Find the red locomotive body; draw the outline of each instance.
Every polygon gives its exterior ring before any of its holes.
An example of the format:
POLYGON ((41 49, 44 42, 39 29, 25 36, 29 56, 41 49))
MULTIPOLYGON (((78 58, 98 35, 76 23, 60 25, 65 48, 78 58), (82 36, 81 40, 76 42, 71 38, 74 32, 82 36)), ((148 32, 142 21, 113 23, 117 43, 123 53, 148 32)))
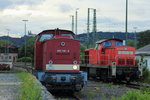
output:
POLYGON ((85 70, 85 68, 88 72, 89 76, 98 77, 105 79, 110 79, 115 78, 124 80, 125 79, 129 80, 128 81, 132 79, 138 79, 141 74, 142 73, 140 68, 142 67, 137 66, 136 61, 135 54, 135 50, 133 47, 127 46, 123 46, 123 41, 119 39, 106 39, 108 40, 103 40, 96 42, 96 47, 91 49, 86 49, 85 52, 85 58, 82 65, 82 70, 85 70))
POLYGON ((54 29, 56 30, 46 30, 38 34, 37 41, 36 39, 35 46, 35 53, 34 58, 35 60, 34 65, 35 71, 34 69, 33 73, 45 86, 51 90, 64 89, 69 89, 74 91, 78 91, 81 90, 84 85, 87 81, 87 73, 80 71, 79 61, 80 51, 79 52, 80 48, 79 40, 75 39, 74 33, 70 31, 66 30, 54 29))
MULTIPOLYGON (((79 47, 79 40, 76 40, 73 33, 69 31, 61 31, 57 32, 52 30, 50 31, 44 31, 40 33, 38 39, 35 41, 37 41, 35 45, 36 45, 35 54, 35 68, 40 71, 49 71, 52 69, 46 64, 53 64, 53 66, 63 64, 68 64, 66 65, 73 64, 79 65, 79 47)), ((65 70, 65 68, 63 67, 54 67, 52 70, 54 71, 65 70)), ((66 66, 66 70, 79 71, 79 67, 77 70, 73 70, 71 66, 71 68, 67 68, 66 66)))

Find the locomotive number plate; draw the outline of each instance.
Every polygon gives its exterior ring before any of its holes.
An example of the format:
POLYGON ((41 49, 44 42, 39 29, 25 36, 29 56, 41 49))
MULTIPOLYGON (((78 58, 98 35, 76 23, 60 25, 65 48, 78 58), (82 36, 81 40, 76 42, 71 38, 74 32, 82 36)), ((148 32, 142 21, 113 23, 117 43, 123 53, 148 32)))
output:
POLYGON ((55 52, 60 53, 70 53, 70 50, 58 50, 55 52))

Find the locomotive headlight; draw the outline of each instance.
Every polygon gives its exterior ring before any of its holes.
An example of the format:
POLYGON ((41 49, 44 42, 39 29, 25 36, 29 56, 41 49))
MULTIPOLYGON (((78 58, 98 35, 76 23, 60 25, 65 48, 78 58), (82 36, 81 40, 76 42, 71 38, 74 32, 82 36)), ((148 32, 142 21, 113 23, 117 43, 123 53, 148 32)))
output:
POLYGON ((75 60, 74 59, 73 64, 77 64, 77 61, 75 60))
POLYGON ((51 60, 50 59, 49 64, 53 64, 53 61, 51 60))
POLYGON ((78 67, 77 65, 73 65, 73 69, 75 70, 79 68, 78 67))

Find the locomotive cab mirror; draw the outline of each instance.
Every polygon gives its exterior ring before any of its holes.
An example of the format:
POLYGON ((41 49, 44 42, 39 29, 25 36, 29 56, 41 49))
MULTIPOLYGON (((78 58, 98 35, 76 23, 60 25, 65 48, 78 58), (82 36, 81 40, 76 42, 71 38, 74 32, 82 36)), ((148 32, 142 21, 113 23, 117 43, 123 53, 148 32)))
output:
POLYGON ((96 44, 95 49, 98 49, 99 48, 99 44, 96 44))
POLYGON ((105 49, 103 47, 102 49, 102 53, 105 53, 105 49))

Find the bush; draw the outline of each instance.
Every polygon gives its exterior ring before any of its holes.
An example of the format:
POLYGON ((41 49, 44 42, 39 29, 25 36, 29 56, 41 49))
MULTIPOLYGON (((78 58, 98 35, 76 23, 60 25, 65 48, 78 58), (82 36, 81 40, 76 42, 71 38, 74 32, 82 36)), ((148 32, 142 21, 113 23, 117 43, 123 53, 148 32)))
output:
POLYGON ((143 76, 141 80, 143 82, 150 82, 150 71, 146 68, 148 67, 144 67, 143 70, 143 76))
POLYGON ((24 61, 28 62, 31 62, 32 60, 32 58, 30 57, 21 57, 23 58, 19 58, 18 57, 17 62, 26 62, 24 61))
POLYGON ((24 72, 20 73, 18 75, 21 80, 22 80, 23 84, 21 86, 19 91, 20 95, 18 98, 18 100, 41 100, 41 91, 40 86, 37 85, 35 81, 36 81, 35 76, 34 78, 31 74, 24 72))
POLYGON ((145 94, 146 93, 148 93, 150 96, 150 88, 146 87, 148 86, 146 85, 144 86, 143 86, 140 88, 141 92, 145 94))

